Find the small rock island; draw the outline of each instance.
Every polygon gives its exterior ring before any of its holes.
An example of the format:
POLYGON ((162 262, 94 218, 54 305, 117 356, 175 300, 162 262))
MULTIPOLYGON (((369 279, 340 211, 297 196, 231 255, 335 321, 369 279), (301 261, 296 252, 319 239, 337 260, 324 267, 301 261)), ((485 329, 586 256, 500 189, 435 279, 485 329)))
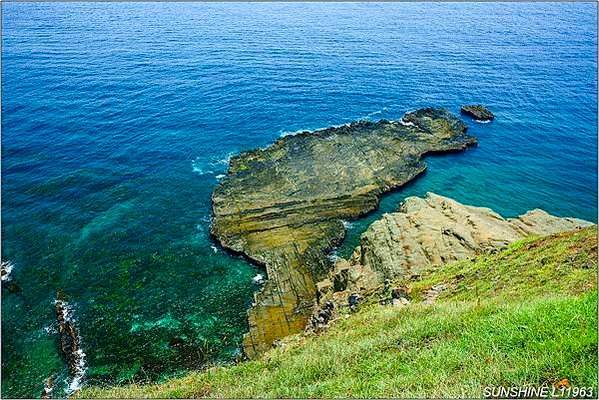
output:
POLYGON ((490 111, 483 105, 466 105, 461 107, 461 113, 470 117, 478 121, 490 121, 494 119, 494 114, 490 111))
POLYGON ((360 122, 280 138, 271 146, 242 153, 231 159, 228 174, 215 189, 212 196, 214 218, 210 231, 225 248, 244 255, 266 269, 268 279, 261 291, 256 294, 254 304, 248 313, 249 331, 244 340, 244 352, 251 358, 269 349, 276 340, 303 330, 316 305, 316 285, 332 268, 326 254, 343 239, 345 232, 343 221, 356 218, 377 208, 381 194, 410 182, 427 168, 421 157, 428 153, 463 150, 476 143, 476 138, 467 133, 467 126, 456 116, 442 108, 428 108, 408 113, 399 121, 360 122))

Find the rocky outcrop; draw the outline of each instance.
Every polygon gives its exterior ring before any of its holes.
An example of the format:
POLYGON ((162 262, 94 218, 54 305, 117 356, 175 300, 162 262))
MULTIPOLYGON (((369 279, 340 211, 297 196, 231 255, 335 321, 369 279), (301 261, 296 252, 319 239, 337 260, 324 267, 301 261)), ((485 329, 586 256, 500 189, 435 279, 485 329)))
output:
POLYGON ((469 116, 479 121, 490 121, 494 119, 494 116, 492 112, 488 110, 485 106, 481 105, 467 105, 461 107, 461 113, 469 116))
POLYGON ((231 159, 228 174, 215 189, 212 196, 214 217, 211 231, 224 247, 243 254, 266 268, 268 278, 248 314, 250 329, 244 340, 245 352, 250 358, 269 349, 273 342, 289 334, 302 331, 314 309, 318 282, 329 273, 330 263, 326 257, 327 252, 343 238, 345 232, 343 220, 356 218, 376 208, 381 194, 405 184, 425 170, 426 166, 421 157, 427 153, 462 150, 477 141, 466 133, 466 124, 445 110, 428 108, 406 114, 401 121, 358 122, 338 127, 283 137, 267 148, 248 151, 231 159))
MULTIPOLYGON (((72 310, 67 302, 63 291, 58 291, 56 300, 54 301, 59 337, 59 347, 69 371, 71 379, 67 391, 68 395, 73 391, 78 389, 81 381, 85 373, 85 354, 82 349, 80 337, 72 315, 72 310)), ((48 388, 51 392, 52 387, 48 388)))
POLYGON ((52 395, 54 391, 55 381, 55 375, 51 375, 45 380, 44 387, 40 395, 40 399, 48 399, 52 398, 52 395))
MULTIPOLYGON (((357 277, 341 288, 346 293, 339 293, 334 287, 327 291, 323 289, 319 294, 319 301, 323 302, 333 298, 342 298, 350 292, 368 290, 381 285, 385 279, 394 279, 417 276, 425 269, 442 265, 449 262, 472 257, 485 252, 495 252, 504 249, 511 243, 531 235, 547 235, 589 226, 593 224, 579 219, 555 217, 539 209, 532 210, 519 217, 505 219, 491 209, 464 205, 452 199, 428 192, 424 198, 410 197, 403 202, 398 212, 386 214, 371 225, 361 237, 361 243, 355 250, 349 260, 339 260, 330 275, 324 282, 336 279, 341 271, 345 271, 345 275, 357 277)), ((324 283, 319 283, 320 287, 326 287, 324 283)))

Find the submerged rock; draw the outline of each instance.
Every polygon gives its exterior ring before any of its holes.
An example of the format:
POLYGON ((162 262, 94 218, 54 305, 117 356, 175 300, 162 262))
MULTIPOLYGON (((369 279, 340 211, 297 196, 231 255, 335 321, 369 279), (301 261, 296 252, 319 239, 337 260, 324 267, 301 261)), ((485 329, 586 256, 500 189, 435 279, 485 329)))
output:
MULTIPOLYGON (((316 306, 317 282, 323 279, 332 267, 326 255, 345 235, 344 221, 356 218, 376 208, 382 193, 404 185, 426 169, 422 156, 428 153, 463 150, 477 140, 466 132, 467 127, 460 119, 443 109, 428 108, 406 114, 400 121, 358 122, 338 127, 283 137, 267 148, 245 152, 231 159, 228 174, 215 189, 212 196, 214 217, 211 232, 225 248, 241 253, 266 268, 268 278, 262 290, 256 294, 254 304, 248 313, 249 331, 244 340, 244 351, 250 358, 269 349, 274 341, 290 334, 302 331, 316 306)), ((336 284, 343 285, 347 277, 342 277, 336 284)), ((326 285, 317 288, 324 291, 326 285)))
POLYGON ((485 106, 481 105, 467 105, 461 107, 461 113, 469 116, 479 121, 490 121, 494 119, 494 114, 488 110, 485 106))

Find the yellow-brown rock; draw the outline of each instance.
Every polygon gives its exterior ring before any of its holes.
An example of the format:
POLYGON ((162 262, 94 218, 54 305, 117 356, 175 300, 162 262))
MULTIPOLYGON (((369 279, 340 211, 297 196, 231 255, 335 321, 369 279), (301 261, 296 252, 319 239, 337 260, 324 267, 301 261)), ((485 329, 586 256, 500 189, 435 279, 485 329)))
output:
POLYGON ((360 243, 348 261, 352 268, 360 270, 365 267, 377 274, 378 282, 388 279, 394 279, 417 275, 425 269, 441 266, 446 263, 475 256, 488 251, 499 251, 504 249, 511 243, 531 235, 547 235, 593 225, 589 222, 573 218, 562 218, 551 215, 540 209, 532 210, 516 218, 504 218, 489 208, 464 205, 452 199, 428 192, 425 197, 409 197, 402 204, 397 212, 385 214, 371 225, 362 235, 360 243))

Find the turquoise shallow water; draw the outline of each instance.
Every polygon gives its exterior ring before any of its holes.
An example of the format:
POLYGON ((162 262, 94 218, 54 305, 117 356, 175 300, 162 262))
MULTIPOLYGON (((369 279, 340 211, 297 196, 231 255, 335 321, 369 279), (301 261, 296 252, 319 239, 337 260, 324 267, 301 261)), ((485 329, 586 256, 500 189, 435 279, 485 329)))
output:
POLYGON ((497 121, 483 125, 467 120, 480 145, 463 153, 428 158, 429 171, 404 189, 383 198, 380 210, 353 224, 339 254, 348 255, 366 226, 383 212, 393 211, 404 197, 433 191, 467 203, 491 207, 506 216, 515 216, 537 206, 555 214, 597 221, 597 45, 595 4, 455 3, 308 4, 78 3, 3 3, 2 140, 2 257, 14 266, 10 279, 23 289, 17 294, 2 290, 2 397, 38 396, 48 375, 57 375, 56 396, 63 396, 71 380, 59 355, 53 301, 58 290, 64 290, 80 331, 85 358, 85 383, 147 381, 201 367, 207 361, 232 361, 246 327, 245 312, 257 287, 251 279, 261 270, 222 251, 209 237, 210 195, 231 154, 270 143, 284 133, 345 123, 357 119, 399 118, 404 112, 423 106, 444 106, 457 113, 463 103, 482 102, 495 112, 497 121))

